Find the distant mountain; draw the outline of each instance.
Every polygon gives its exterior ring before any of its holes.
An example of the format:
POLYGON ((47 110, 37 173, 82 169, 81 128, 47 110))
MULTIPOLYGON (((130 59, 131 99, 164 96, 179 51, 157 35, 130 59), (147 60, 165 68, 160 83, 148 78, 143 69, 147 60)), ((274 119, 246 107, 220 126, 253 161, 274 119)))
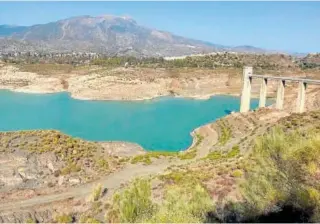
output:
POLYGON ((267 53, 268 51, 264 49, 259 48, 247 45, 242 45, 244 46, 237 46, 230 49, 231 50, 236 52, 251 53, 267 53))
POLYGON ((0 26, 0 51, 4 52, 11 51, 53 51, 58 52, 73 51, 82 52, 80 51, 103 53, 110 55, 155 56, 175 56, 197 54, 203 54, 218 51, 231 51, 257 53, 266 52, 265 50, 249 46, 229 47, 191 39, 178 36, 168 32, 148 28, 138 25, 136 21, 131 18, 106 15, 97 17, 85 16, 75 17, 45 24, 29 26, 30 27, 12 27, 4 25, 0 26))
POLYGON ((3 36, 9 36, 15 33, 24 31, 24 30, 28 28, 24 26, 16 26, 4 25, 0 25, 0 37, 3 36))

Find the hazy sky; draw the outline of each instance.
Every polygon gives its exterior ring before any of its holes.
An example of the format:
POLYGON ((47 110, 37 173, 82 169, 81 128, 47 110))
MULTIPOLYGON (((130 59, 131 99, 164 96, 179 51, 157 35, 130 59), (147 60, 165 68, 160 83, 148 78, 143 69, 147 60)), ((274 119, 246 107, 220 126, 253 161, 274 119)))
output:
POLYGON ((320 52, 320 2, 169 2, 164 2, 0 2, 0 24, 29 25, 49 22, 74 16, 85 15, 97 16, 104 14, 121 15, 126 15, 130 16, 140 24, 149 27, 172 32, 178 35, 225 45, 251 45, 264 48, 280 50, 285 50, 301 52, 320 52))

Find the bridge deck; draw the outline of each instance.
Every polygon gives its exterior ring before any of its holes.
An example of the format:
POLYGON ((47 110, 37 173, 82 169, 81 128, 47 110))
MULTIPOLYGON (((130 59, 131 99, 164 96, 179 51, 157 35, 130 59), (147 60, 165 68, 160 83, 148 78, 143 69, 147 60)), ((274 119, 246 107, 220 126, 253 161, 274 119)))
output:
POLYGON ((258 75, 252 74, 254 75, 250 75, 250 77, 257 78, 272 79, 281 80, 290 81, 301 82, 315 84, 320 84, 320 80, 308 79, 301 78, 287 77, 274 76, 262 75, 258 75))

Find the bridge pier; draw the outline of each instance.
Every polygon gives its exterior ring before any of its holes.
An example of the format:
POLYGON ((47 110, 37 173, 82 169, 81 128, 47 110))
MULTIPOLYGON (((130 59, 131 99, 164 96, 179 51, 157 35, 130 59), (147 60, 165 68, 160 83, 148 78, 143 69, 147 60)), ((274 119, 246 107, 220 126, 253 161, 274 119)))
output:
POLYGON ((279 80, 279 82, 277 92, 276 104, 276 108, 281 110, 282 108, 283 110, 284 97, 285 81, 286 80, 279 80))
POLYGON ((302 81, 300 81, 299 84, 298 91, 297 106, 296 111, 297 113, 301 113, 304 112, 305 106, 305 96, 307 85, 308 84, 302 81))
POLYGON ((252 67, 245 66, 243 72, 243 85, 241 97, 240 112, 248 112, 250 109, 251 88, 252 76, 251 78, 252 72, 252 67))
POLYGON ((266 106, 266 102, 267 88, 267 82, 268 82, 267 78, 264 78, 260 81, 262 81, 261 83, 260 92, 259 107, 259 108, 264 107, 266 106))
POLYGON ((265 107, 266 105, 267 90, 268 80, 272 79, 274 80, 278 80, 278 84, 276 102, 276 106, 275 104, 276 109, 282 110, 284 106, 284 99, 285 87, 286 81, 293 82, 298 82, 299 84, 297 100, 296 105, 296 113, 303 113, 305 110, 305 100, 306 94, 307 84, 316 84, 320 85, 320 80, 308 79, 304 78, 290 77, 261 75, 253 74, 252 67, 245 66, 243 70, 243 84, 241 96, 240 112, 248 112, 250 109, 250 100, 251 90, 252 78, 258 78, 262 79, 260 91, 259 107, 265 107))

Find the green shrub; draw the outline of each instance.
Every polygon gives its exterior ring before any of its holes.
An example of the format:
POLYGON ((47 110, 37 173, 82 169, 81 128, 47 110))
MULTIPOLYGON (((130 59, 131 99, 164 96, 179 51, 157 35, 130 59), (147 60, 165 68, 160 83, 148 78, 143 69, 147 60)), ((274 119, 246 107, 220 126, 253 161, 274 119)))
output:
POLYGON ((221 152, 213 151, 215 152, 211 152, 204 158, 211 160, 216 160, 224 158, 223 154, 221 152))
POLYGON ((186 186, 179 187, 175 186, 167 190, 164 201, 159 207, 150 219, 143 220, 143 222, 160 223, 197 223, 204 222, 207 213, 213 210, 213 202, 207 192, 201 185, 196 185, 191 187, 184 187, 186 186))
POLYGON ((106 218, 108 222, 137 222, 146 217, 152 214, 154 209, 154 206, 151 199, 151 192, 150 181, 143 179, 136 179, 129 188, 125 189, 125 191, 119 194, 115 194, 113 198, 113 202, 111 210, 106 214, 106 218))
POLYGON ((74 172, 79 172, 81 169, 81 167, 74 163, 69 163, 68 165, 61 169, 61 173, 62 175, 66 175, 74 172))
POLYGON ((102 194, 102 186, 103 185, 99 184, 93 189, 92 196, 91 194, 92 201, 98 201, 102 194))
POLYGON ((104 170, 108 170, 109 168, 108 160, 107 162, 105 159, 101 158, 97 160, 97 164, 100 169, 104 170))
POLYGON ((190 179, 186 177, 189 177, 186 172, 177 171, 173 171, 168 174, 160 175, 159 177, 161 180, 172 181, 177 184, 187 180, 187 179, 189 180, 190 179))
POLYGON ((30 217, 26 219, 25 222, 26 223, 36 223, 36 219, 35 221, 34 219, 30 217))
POLYGON ((185 152, 179 153, 178 158, 182 160, 186 160, 195 158, 197 154, 197 151, 195 149, 191 149, 185 152))
POLYGON ((132 164, 135 164, 140 162, 145 164, 146 165, 150 165, 152 162, 152 158, 158 159, 162 157, 171 157, 176 156, 179 154, 176 152, 164 152, 158 151, 160 152, 149 152, 145 154, 142 155, 138 155, 132 158, 131 161, 132 164))
POLYGON ((238 170, 233 171, 232 176, 234 177, 238 177, 238 178, 243 176, 243 171, 238 169, 238 170))
POLYGON ((151 158, 150 156, 146 155, 140 155, 136 156, 131 159, 131 163, 134 164, 138 163, 140 162, 145 164, 146 165, 150 165, 152 163, 151 158))
MULTIPOLYGON (((295 207, 301 207, 307 209, 311 207, 316 211, 320 209, 320 186, 318 185, 317 172, 320 168, 320 133, 316 133, 313 129, 302 132, 285 132, 279 128, 273 128, 271 132, 257 139, 254 150, 254 158, 256 162, 255 166, 247 172, 246 180, 242 186, 242 192, 247 201, 249 206, 258 214, 264 213, 275 204, 279 205, 290 204, 295 207)), ((312 218, 316 219, 316 215, 312 218)))
POLYGON ((229 126, 222 121, 220 123, 219 121, 220 134, 219 138, 219 142, 221 145, 225 145, 231 137, 232 133, 232 132, 229 126))
POLYGON ((231 150, 227 153, 226 157, 229 158, 233 158, 240 154, 240 150, 239 145, 234 145, 236 146, 233 146, 231 150))
POLYGON ((57 221, 55 222, 62 223, 72 223, 73 221, 73 217, 70 215, 63 214, 63 215, 56 216, 55 220, 57 221))
POLYGON ((94 218, 86 216, 81 216, 80 220, 78 221, 81 223, 102 223, 100 221, 94 218))

